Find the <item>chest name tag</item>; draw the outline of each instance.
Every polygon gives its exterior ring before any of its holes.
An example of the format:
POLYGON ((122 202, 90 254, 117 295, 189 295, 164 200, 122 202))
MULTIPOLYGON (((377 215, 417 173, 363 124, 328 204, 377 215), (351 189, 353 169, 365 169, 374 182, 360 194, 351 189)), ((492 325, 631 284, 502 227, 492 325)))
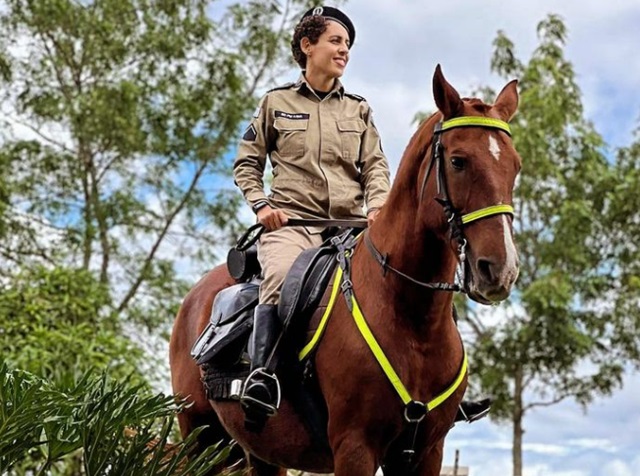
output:
POLYGON ((275 110, 275 118, 280 118, 278 117, 294 120, 308 120, 310 116, 309 114, 299 113, 289 113, 275 110))

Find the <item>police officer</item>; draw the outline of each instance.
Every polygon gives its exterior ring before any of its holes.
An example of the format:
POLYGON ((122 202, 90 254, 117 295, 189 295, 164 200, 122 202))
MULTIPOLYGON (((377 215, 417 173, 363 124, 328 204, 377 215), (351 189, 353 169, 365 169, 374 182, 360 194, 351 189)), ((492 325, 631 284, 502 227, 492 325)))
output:
MULTIPOLYGON (((290 218, 360 219, 365 216, 363 211, 366 207, 369 224, 373 222, 389 191, 389 170, 372 117, 371 109, 363 97, 346 92, 339 79, 348 65, 350 50, 355 40, 355 29, 349 18, 337 8, 316 6, 305 13, 295 28, 291 45, 292 55, 303 71, 297 81, 271 90, 262 98, 250 124, 243 136, 234 165, 235 182, 268 232, 261 236, 257 253, 265 277, 260 286, 259 301, 254 317, 252 371, 244 386, 242 403, 248 418, 273 415, 277 410, 277 379, 264 368, 280 332, 277 306, 280 290, 287 272, 296 258, 304 249, 320 246, 322 229, 309 227, 283 227, 290 218), (273 167, 273 179, 269 196, 265 195, 263 177, 267 155, 273 167)), ((456 420, 474 421, 487 414, 491 401, 487 399, 477 402, 463 402, 456 420)))
POLYGON ((346 91, 339 79, 344 73, 355 38, 355 29, 349 18, 338 9, 330 7, 315 7, 305 13, 295 28, 291 45, 293 57, 303 70, 298 81, 271 90, 262 98, 250 124, 243 136, 234 165, 234 179, 266 230, 258 245, 258 257, 265 277, 260 286, 259 301, 254 318, 252 373, 245 384, 242 401, 245 411, 273 415, 276 411, 275 376, 266 372, 264 366, 279 335, 280 325, 277 315, 279 293, 286 274, 295 259, 303 250, 321 245, 321 229, 306 227, 283 227, 290 218, 363 219, 365 206, 369 223, 376 219, 377 210, 385 202, 390 185, 388 164, 381 148, 379 135, 373 123, 371 109, 364 98, 346 91), (269 195, 265 195, 263 177, 267 155, 273 167, 273 179, 269 195))

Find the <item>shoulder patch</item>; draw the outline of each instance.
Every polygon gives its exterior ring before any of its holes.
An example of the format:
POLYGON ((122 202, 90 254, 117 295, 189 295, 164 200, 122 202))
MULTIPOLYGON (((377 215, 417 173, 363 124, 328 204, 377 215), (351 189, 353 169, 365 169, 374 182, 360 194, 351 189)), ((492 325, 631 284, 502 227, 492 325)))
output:
POLYGON ((346 92, 345 90, 345 96, 347 96, 358 101, 363 102, 363 101, 366 102, 366 99, 363 97, 359 95, 352 93, 346 92))
POLYGON ((242 138, 245 141, 253 142, 256 140, 257 136, 257 132, 253 124, 250 124, 246 130, 242 138))
POLYGON ((275 87, 269 90, 268 93, 273 91, 280 90, 288 89, 292 87, 297 83, 295 82, 291 82, 275 87))

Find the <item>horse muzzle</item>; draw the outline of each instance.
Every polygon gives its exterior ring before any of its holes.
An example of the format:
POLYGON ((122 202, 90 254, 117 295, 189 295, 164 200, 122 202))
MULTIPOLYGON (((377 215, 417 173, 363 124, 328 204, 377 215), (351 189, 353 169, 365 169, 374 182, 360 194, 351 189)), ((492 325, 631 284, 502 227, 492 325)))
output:
POLYGON ((502 301, 509 297, 512 288, 518 276, 519 268, 517 261, 510 263, 498 261, 488 257, 481 257, 470 260, 471 273, 469 273, 467 285, 468 295, 474 300, 483 304, 490 304, 502 301))

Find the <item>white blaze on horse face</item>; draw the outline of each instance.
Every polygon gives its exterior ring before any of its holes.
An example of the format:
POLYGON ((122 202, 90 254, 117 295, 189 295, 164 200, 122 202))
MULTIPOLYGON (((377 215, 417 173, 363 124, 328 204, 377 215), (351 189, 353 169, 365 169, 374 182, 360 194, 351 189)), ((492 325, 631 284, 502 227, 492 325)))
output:
POLYGON ((514 272, 517 267, 517 254, 515 246, 507 217, 504 215, 500 218, 502 218, 503 225, 504 241, 506 256, 505 268, 508 270, 513 270, 514 272))
POLYGON ((493 135, 489 135, 489 151, 498 162, 500 160, 500 156, 501 150, 497 141, 493 135))

